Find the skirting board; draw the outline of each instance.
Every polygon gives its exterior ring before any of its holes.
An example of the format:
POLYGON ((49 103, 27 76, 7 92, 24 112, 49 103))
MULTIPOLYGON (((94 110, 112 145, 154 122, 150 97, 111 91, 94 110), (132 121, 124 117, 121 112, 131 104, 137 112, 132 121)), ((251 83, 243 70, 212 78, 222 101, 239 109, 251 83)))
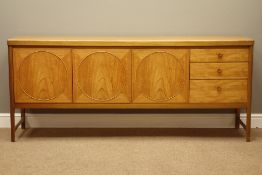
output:
MULTIPOLYGON (((26 126, 28 128, 234 128, 234 114, 168 114, 37 114, 27 113, 26 126)), ((10 124, 9 113, 0 113, 0 128, 9 128, 10 124)), ((262 128, 262 114, 252 114, 252 128, 262 128)), ((20 115, 18 112, 16 115, 16 122, 20 121, 20 115)), ((241 118, 245 123, 245 114, 241 114, 241 118)))

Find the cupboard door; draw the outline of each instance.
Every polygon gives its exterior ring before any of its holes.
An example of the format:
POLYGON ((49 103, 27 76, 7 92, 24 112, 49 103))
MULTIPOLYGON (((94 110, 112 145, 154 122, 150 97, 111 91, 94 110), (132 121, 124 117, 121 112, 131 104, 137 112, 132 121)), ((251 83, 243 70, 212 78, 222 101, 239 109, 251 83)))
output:
POLYGON ((188 101, 189 87, 189 50, 185 49, 137 49, 133 51, 133 70, 132 74, 133 84, 133 102, 136 103, 185 103, 188 101))
POLYGON ((74 99, 73 97, 75 103, 129 103, 131 98, 131 51, 127 49, 73 49, 73 55, 74 59, 73 63, 74 83, 73 81, 74 99))
POLYGON ((13 48, 13 61, 14 81, 14 85, 15 103, 65 103, 72 102, 72 72, 71 53, 71 49, 49 48, 13 48))

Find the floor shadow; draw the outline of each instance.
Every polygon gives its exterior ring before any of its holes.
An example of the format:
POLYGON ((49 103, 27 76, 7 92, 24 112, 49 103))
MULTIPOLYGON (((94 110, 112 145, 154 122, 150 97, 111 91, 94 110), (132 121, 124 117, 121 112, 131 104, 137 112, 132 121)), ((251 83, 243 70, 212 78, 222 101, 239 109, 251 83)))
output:
POLYGON ((27 129, 24 131, 20 132, 19 137, 76 137, 126 137, 126 136, 130 137, 149 136, 147 137, 162 136, 172 136, 195 137, 244 137, 244 129, 213 129, 183 128, 38 128, 36 129, 27 129))

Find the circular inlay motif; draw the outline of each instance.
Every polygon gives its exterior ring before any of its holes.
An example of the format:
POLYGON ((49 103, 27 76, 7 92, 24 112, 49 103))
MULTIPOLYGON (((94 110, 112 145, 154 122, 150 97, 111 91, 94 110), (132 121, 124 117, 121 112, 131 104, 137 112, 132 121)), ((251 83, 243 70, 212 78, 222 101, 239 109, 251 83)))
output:
POLYGON ((153 101, 166 101, 174 98, 177 94, 183 90, 185 81, 184 78, 184 72, 183 67, 179 61, 175 56, 165 52, 154 52, 143 59, 139 65, 137 69, 136 79, 141 93, 147 98, 153 101))
POLYGON ((120 60, 115 56, 107 52, 96 52, 89 55, 79 64, 77 77, 78 79, 78 86, 87 97, 93 100, 102 101, 106 101, 111 100, 117 97, 121 91, 121 87, 124 81, 125 77, 124 69, 122 65, 120 60))
POLYGON ((57 56, 51 53, 43 51, 39 51, 31 54, 24 59, 19 68, 19 83, 21 88, 26 95, 33 99, 41 101, 46 101, 54 99, 63 93, 65 87, 65 83, 67 80, 67 73, 66 68, 62 60, 57 56))

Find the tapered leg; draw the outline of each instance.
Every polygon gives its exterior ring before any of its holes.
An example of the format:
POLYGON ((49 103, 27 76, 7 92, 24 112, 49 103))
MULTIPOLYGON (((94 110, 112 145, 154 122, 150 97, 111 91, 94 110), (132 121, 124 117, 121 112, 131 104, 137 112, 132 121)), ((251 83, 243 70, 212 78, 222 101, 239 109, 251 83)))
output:
POLYGON ((235 109, 235 128, 238 129, 239 129, 240 123, 240 109, 235 109))
POLYGON ((26 116, 25 115, 25 109, 21 109, 21 121, 22 119, 21 128, 24 129, 25 129, 26 116))
POLYGON ((246 120, 246 141, 249 142, 251 137, 251 107, 248 107, 246 110, 246 115, 247 113, 246 120))
POLYGON ((15 108, 11 107, 10 110, 10 116, 11 130, 11 141, 14 142, 15 142, 15 129, 16 131, 15 126, 15 108))

